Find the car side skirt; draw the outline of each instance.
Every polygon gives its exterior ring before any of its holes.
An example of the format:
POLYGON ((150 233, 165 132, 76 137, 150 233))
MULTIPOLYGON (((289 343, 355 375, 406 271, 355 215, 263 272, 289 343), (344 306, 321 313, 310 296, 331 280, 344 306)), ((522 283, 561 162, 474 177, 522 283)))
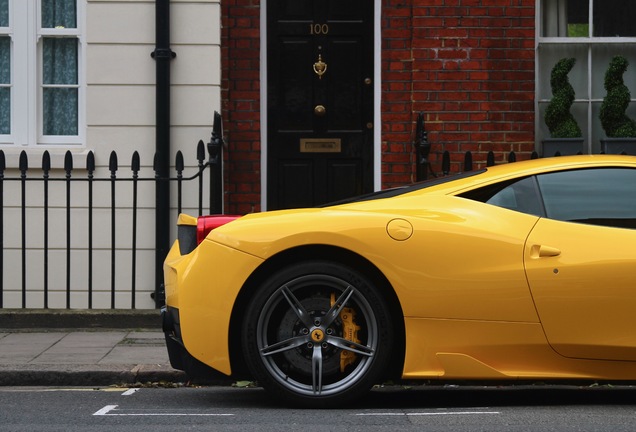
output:
POLYGON ((549 346, 540 323, 472 321, 437 319, 406 318, 406 355, 403 373, 404 379, 432 379, 437 378, 445 380, 465 379, 474 380, 537 379, 612 380, 636 380, 636 362, 597 360, 573 359, 561 356, 549 346))

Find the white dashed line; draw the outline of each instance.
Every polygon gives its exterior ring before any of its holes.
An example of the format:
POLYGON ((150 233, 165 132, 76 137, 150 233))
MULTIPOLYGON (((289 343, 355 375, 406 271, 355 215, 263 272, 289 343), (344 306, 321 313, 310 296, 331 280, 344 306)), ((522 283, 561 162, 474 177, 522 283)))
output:
POLYGON ((497 415, 502 413, 495 411, 442 411, 438 412, 404 413, 361 413, 355 414, 358 416, 428 416, 451 415, 497 415))
POLYGON ((107 405, 94 413, 93 416, 234 416, 234 414, 226 413, 167 413, 126 413, 114 412, 119 405, 107 405))

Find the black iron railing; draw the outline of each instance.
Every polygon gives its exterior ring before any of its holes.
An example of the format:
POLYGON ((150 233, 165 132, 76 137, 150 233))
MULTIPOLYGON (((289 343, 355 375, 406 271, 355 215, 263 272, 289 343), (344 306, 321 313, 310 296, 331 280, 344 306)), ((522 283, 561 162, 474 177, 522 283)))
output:
MULTIPOLYGON (((99 226, 100 231, 110 229, 110 307, 114 309, 118 302, 133 309, 137 307, 139 211, 139 187, 146 182, 155 186, 175 183, 177 191, 176 203, 171 207, 178 213, 183 212, 184 184, 192 185, 189 189, 196 188, 198 215, 203 214, 206 170, 209 183, 209 214, 222 214, 222 133, 219 116, 215 113, 215 124, 211 139, 207 146, 210 157, 206 159, 206 145, 200 140, 196 150, 197 167, 193 174, 186 176, 184 158, 181 151, 177 152, 174 165, 174 177, 161 177, 153 164, 154 176, 141 176, 142 169, 138 152, 133 153, 130 167, 131 177, 118 174, 120 168, 117 153, 111 151, 108 167, 109 175, 97 176, 94 153, 87 153, 85 169, 75 169, 70 151, 65 154, 63 172, 51 169, 51 160, 48 150, 43 153, 40 167, 29 167, 31 161, 25 151, 21 152, 17 169, 7 169, 4 151, 0 151, 0 308, 11 307, 31 308, 28 299, 34 295, 27 287, 28 278, 39 279, 37 294, 43 296, 36 307, 50 308, 51 247, 49 243, 52 232, 64 231, 64 287, 66 308, 94 308, 95 269, 99 266, 104 274, 102 263, 95 263, 95 210, 104 211, 105 206, 110 214, 109 227, 99 226), (85 259, 85 267, 81 271, 87 275, 85 286, 87 300, 84 305, 72 301, 72 296, 79 288, 72 285, 72 275, 79 265, 83 265, 85 259), (123 250, 130 254, 129 283, 125 288, 117 286, 118 255, 123 250), (117 232, 121 227, 131 234, 130 244, 118 244, 117 232), (19 244, 6 248, 5 233, 14 234, 19 230, 19 244), (39 275, 34 269, 39 268, 29 257, 35 251, 41 255, 43 274, 39 275), (86 231, 77 239, 71 238, 74 224, 86 225, 86 231), (19 287, 19 305, 14 300, 9 307, 4 300, 9 291, 15 296, 19 287), (18 203, 9 206, 5 203, 8 191, 14 200, 19 195, 18 203), (95 187, 109 191, 109 197, 96 196, 95 187), (8 249, 15 253, 9 267, 6 256, 8 249), (56 185, 56 203, 51 203, 52 185, 56 185), (31 195, 34 191, 42 200, 37 203, 31 195), (53 221, 50 215, 54 210, 57 216, 53 221), (8 212, 15 215, 20 217, 7 217, 8 212), (122 296, 129 296, 129 300, 122 300, 122 296), (38 227, 28 221, 37 221, 38 227)), ((150 282, 151 275, 144 276, 145 286, 155 285, 150 293, 157 308, 163 304, 161 263, 165 257, 156 257, 155 264, 154 282, 150 282)), ((157 230, 168 235, 172 226, 165 226, 157 230)), ((62 290, 58 283, 54 290, 59 294, 62 290)), ((105 235, 99 237, 103 243, 105 235)))

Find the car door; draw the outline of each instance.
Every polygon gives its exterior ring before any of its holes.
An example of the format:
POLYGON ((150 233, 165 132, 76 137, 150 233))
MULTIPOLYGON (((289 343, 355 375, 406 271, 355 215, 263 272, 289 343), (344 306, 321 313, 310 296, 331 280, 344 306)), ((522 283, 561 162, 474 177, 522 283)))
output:
POLYGON ((636 360, 636 170, 624 168, 600 168, 553 173, 536 176, 545 208, 546 218, 541 218, 530 233, 525 246, 524 258, 529 286, 548 341, 555 351, 566 357, 617 360, 636 360))

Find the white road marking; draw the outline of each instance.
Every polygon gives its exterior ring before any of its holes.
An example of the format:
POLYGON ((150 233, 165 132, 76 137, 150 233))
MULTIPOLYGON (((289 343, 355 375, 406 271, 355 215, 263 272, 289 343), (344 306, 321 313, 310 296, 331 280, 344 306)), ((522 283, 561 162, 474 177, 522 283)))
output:
POLYGON ((34 393, 43 392, 93 392, 97 391, 102 392, 121 392, 122 390, 126 390, 126 388, 116 387, 118 388, 113 387, 101 388, 96 387, 86 388, 79 387, 75 388, 42 388, 35 387, 31 388, 0 388, 0 392, 36 392, 34 393))
POLYGON ((491 415, 497 415, 502 413, 495 411, 441 411, 439 412, 403 413, 359 413, 355 415, 360 416, 426 416, 449 415, 482 415, 486 414, 491 415))
POLYGON ((141 389, 138 388, 131 388, 122 393, 122 396, 128 396, 132 395, 141 389))
POLYGON ((109 412, 116 408, 119 405, 107 405, 99 410, 92 415, 97 416, 103 416, 108 414, 108 412, 109 412))
POLYGON ((107 405, 94 413, 93 416, 234 416, 234 414, 228 413, 113 413, 119 405, 107 405))

